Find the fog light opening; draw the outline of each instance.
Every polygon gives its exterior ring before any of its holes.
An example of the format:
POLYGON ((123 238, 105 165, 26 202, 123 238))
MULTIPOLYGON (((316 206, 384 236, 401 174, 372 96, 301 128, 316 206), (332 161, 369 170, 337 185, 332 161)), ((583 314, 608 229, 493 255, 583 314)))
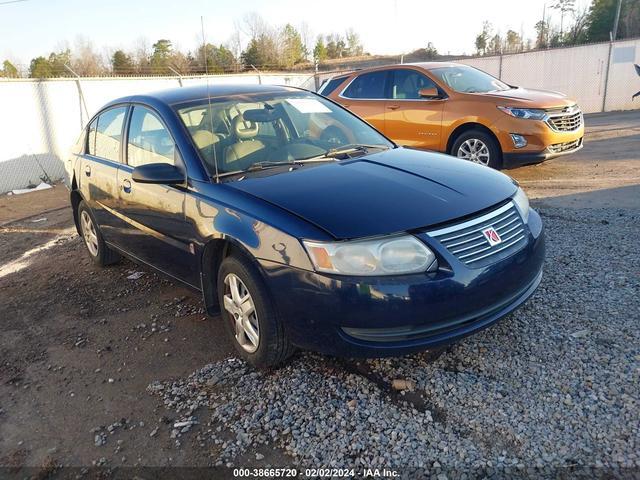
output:
POLYGON ((522 148, 527 146, 527 139, 522 135, 520 135, 516 133, 510 133, 512 142, 513 140, 513 145, 517 148, 522 148))
POLYGON ((525 147, 528 143, 526 139, 523 135, 511 133, 510 135, 514 144, 515 148, 521 148, 525 147))

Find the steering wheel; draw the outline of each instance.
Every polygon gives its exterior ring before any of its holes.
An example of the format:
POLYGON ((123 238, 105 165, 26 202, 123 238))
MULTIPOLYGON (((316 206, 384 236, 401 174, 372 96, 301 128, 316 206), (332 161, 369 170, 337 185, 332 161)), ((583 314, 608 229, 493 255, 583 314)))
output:
POLYGON ((338 128, 334 126, 329 126, 324 130, 320 136, 320 140, 325 143, 332 146, 343 145, 348 143, 349 141, 345 134, 338 128))

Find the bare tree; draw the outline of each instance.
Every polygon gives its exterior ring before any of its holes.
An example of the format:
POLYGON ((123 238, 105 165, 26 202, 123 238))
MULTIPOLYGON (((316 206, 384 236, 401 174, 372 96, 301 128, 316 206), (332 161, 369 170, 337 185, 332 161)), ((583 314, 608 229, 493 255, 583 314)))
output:
POLYGON ((263 35, 267 34, 271 29, 265 21, 258 13, 254 12, 249 12, 243 16, 243 32, 251 39, 256 39, 263 35))
POLYGON ((150 60, 151 54, 150 43, 146 37, 140 37, 136 40, 133 52, 133 57, 136 67, 137 73, 148 73, 150 69, 150 60))
POLYGON ((570 12, 574 12, 575 8, 575 0, 557 0, 556 3, 551 6, 552 9, 560 10, 561 19, 560 17, 560 37, 563 37, 564 33, 564 20, 565 14, 570 12))
POLYGON ((241 56, 243 50, 242 31, 241 27, 237 21, 234 21, 234 30, 227 42, 227 47, 233 54, 234 58, 239 59, 241 56))
POLYGON ((581 43, 586 39, 586 37, 589 21, 589 10, 585 8, 573 10, 573 23, 565 35, 565 43, 573 45, 581 43))
POLYGON ((107 71, 104 60, 100 54, 96 52, 91 41, 85 37, 79 35, 76 39, 74 47, 72 51, 72 68, 79 76, 95 76, 102 75, 107 71))
POLYGON ((301 37, 304 49, 305 57, 308 59, 314 47, 314 36, 307 22, 303 21, 300 25, 298 29, 301 37))

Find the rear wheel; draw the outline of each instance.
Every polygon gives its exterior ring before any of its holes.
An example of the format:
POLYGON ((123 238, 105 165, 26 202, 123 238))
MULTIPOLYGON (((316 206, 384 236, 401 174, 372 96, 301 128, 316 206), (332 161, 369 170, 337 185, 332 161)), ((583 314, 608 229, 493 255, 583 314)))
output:
POLYGON ((492 136, 480 130, 470 130, 461 134, 454 142, 451 153, 455 156, 476 163, 498 169, 502 168, 502 153, 498 144, 492 136))
POLYGON ((119 254, 107 246, 98 227, 92 212, 84 201, 81 201, 78 207, 78 215, 81 234, 90 257, 95 263, 101 266, 106 266, 118 262, 121 258, 119 254))
POLYGON ((240 256, 231 255, 223 260, 218 273, 218 296, 222 311, 221 315, 228 335, 239 355, 247 362, 258 368, 271 367, 283 362, 294 352, 284 332, 283 323, 276 310, 258 271, 248 260, 240 256))

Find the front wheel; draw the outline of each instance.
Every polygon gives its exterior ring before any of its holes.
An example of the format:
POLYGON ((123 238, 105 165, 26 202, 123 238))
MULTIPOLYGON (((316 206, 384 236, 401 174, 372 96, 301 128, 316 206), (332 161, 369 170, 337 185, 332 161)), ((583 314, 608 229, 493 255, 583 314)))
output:
POLYGON ((272 301, 257 269, 245 258, 233 255, 224 259, 219 269, 217 282, 218 288, 218 297, 222 310, 221 316, 227 333, 239 355, 247 362, 258 368, 271 367, 281 363, 293 353, 293 349, 285 334, 282 320, 277 313, 272 301))
POLYGON ((452 147, 451 153, 456 157, 470 161, 497 169, 502 168, 502 153, 499 145, 494 138, 485 132, 478 130, 470 130, 460 135, 455 141, 452 147))

